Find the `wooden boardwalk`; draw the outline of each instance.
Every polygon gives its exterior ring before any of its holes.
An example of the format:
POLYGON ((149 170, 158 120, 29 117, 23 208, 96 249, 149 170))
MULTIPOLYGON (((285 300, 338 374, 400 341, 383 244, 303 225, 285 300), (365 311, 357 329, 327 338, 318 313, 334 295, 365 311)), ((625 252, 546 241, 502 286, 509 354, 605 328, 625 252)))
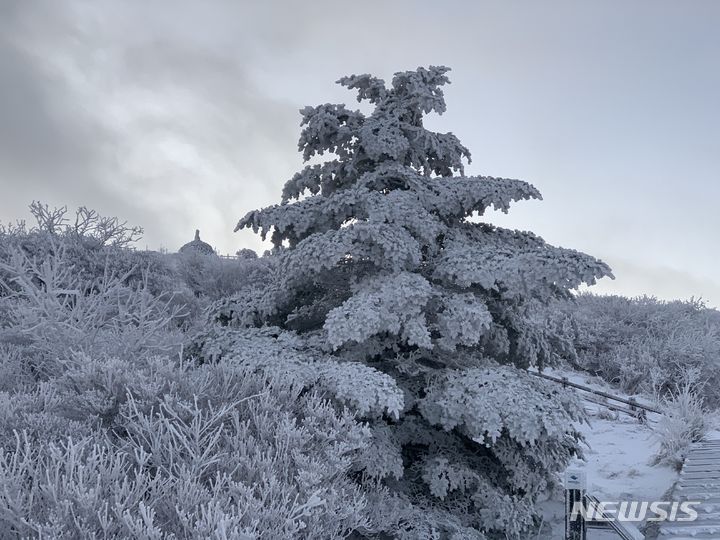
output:
POLYGON ((695 521, 681 522, 665 522, 660 528, 658 540, 705 540, 709 539, 720 540, 720 440, 707 440, 695 444, 689 452, 682 469, 676 490, 676 501, 695 501, 701 504, 694 507, 698 513, 698 517, 695 521))

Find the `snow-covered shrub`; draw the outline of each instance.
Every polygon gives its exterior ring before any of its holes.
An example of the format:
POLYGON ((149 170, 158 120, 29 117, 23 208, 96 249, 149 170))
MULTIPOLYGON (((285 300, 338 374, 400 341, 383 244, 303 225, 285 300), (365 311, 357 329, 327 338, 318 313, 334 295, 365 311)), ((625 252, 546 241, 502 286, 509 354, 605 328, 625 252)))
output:
POLYGON ((30 368, 23 358, 23 351, 14 343, 0 343, 0 392, 6 391, 26 385, 34 383, 34 377, 30 368))
MULTIPOLYGON (((541 198, 539 192, 527 182, 500 178, 463 176, 463 163, 471 154, 452 133, 434 133, 422 126, 425 114, 446 111, 442 88, 448 81, 444 66, 396 73, 390 85, 370 75, 343 77, 339 83, 358 92, 358 100, 370 103, 370 114, 332 104, 304 108, 299 148, 306 161, 330 152, 330 160, 307 166, 284 185, 281 204, 246 214, 236 228, 249 227, 272 240, 277 258, 273 279, 267 288, 248 290, 218 308, 216 320, 235 327, 276 327, 277 340, 301 340, 294 346, 321 366, 332 366, 342 382, 336 389, 324 379, 326 367, 316 367, 305 383, 357 407, 371 424, 374 442, 357 463, 359 486, 384 485, 394 497, 392 518, 356 532, 369 537, 382 532, 403 538, 514 538, 533 525, 536 497, 579 450, 573 421, 580 419, 572 400, 525 374, 524 368, 553 361, 563 344, 541 307, 552 299, 567 296, 569 290, 611 273, 604 263, 576 251, 553 247, 531 233, 510 230, 468 220, 492 207, 506 212, 513 201, 541 198), (400 388, 403 401, 379 414, 383 395, 395 395, 400 388), (360 365, 386 377, 361 375, 360 365)), ((215 340, 199 338, 200 356, 230 358, 240 345, 223 349, 215 340)), ((388 516, 386 499, 373 510, 377 516, 388 516)))
MULTIPOLYGON (((174 538, 263 539, 344 538, 353 530, 380 528, 370 508, 391 508, 394 500, 385 487, 363 487, 352 479, 371 442, 369 428, 347 407, 378 415, 402 407, 401 391, 384 392, 393 382, 388 376, 367 366, 330 366, 310 377, 323 382, 311 391, 299 376, 284 376, 279 366, 302 370, 303 364, 283 342, 270 366, 264 361, 273 339, 243 334, 244 342, 216 337, 216 348, 229 343, 236 361, 187 363, 180 352, 185 333, 195 326, 177 326, 178 308, 162 285, 157 293, 151 288, 156 268, 145 268, 135 278, 137 253, 123 248, 79 248, 73 240, 46 231, 41 234, 14 229, 0 240, 0 538, 174 538), (99 276, 87 262, 104 249, 116 249, 99 276), (360 399, 351 391, 359 386, 354 376, 364 381, 369 393, 360 399)), ((269 261, 248 260, 260 274, 269 261)), ((304 358, 309 371, 315 360, 304 358)))
POLYGON ((98 279, 109 273, 116 276, 123 276, 125 285, 132 286, 144 283, 151 294, 157 296, 164 293, 171 293, 189 308, 196 309, 192 292, 183 281, 172 264, 172 257, 156 251, 141 251, 134 249, 133 245, 140 237, 141 227, 130 227, 116 218, 99 216, 96 211, 81 207, 73 220, 68 219, 67 207, 52 208, 34 201, 29 207, 37 223, 30 228, 23 222, 13 225, 0 226, 0 260, 8 260, 11 252, 19 250, 31 260, 46 260, 54 256, 56 251, 63 249, 67 259, 72 261, 74 272, 79 278, 89 280, 98 279))
POLYGON ((195 295, 203 297, 210 301, 217 301, 231 296, 248 287, 262 287, 267 283, 271 265, 270 258, 259 258, 246 255, 234 258, 223 258, 216 256, 209 256, 195 250, 170 256, 174 270, 182 282, 186 284, 195 295))
POLYGON ((115 217, 104 217, 94 210, 86 207, 78 207, 73 217, 68 216, 68 210, 66 206, 58 208, 52 208, 38 201, 33 201, 30 206, 30 211, 36 222, 35 226, 31 228, 30 232, 62 237, 68 240, 73 240, 89 248, 97 248, 103 246, 128 247, 139 240, 144 232, 142 227, 131 226, 115 217))
POLYGON ((179 334, 170 332, 174 320, 182 315, 183 306, 174 305, 171 295, 152 296, 145 282, 127 286, 125 276, 116 276, 108 272, 96 279, 89 280, 80 276, 66 250, 64 243, 59 243, 43 259, 31 258, 19 249, 11 248, 5 261, 0 260, 0 288, 4 293, 0 300, 3 319, 0 323, 0 342, 16 343, 26 351, 30 364, 38 377, 45 377, 55 372, 56 368, 74 352, 83 352, 91 356, 100 355, 123 357, 169 351, 183 340, 179 334))
POLYGON ((663 414, 655 429, 655 434, 660 444, 660 447, 654 462, 668 464, 680 469, 691 445, 701 440, 710 428, 710 416, 703 404, 700 394, 706 381, 701 380, 698 369, 688 369, 683 372, 682 379, 676 383, 675 389, 657 397, 663 414))
POLYGON ((22 387, 6 392, 0 392, 0 449, 13 447, 18 433, 25 433, 29 439, 40 445, 55 443, 71 438, 78 440, 93 433, 94 418, 80 416, 70 417, 64 413, 66 394, 47 381, 22 387))
POLYGON ((720 312, 708 308, 699 300, 664 302, 651 297, 627 298, 616 296, 600 296, 581 294, 577 299, 556 308, 564 311, 573 321, 574 344, 577 366, 600 376, 629 393, 647 393, 675 391, 675 386, 687 369, 698 369, 700 378, 708 382, 699 390, 704 404, 710 408, 720 408, 720 312))
MULTIPOLYGON (((70 429, 77 421, 66 420, 67 434, 50 436, 26 428, 16 433, 11 445, 7 440, 0 449, 0 530, 14 537, 131 538, 193 538, 264 539, 341 538, 370 523, 365 492, 348 478, 354 457, 368 445, 369 432, 347 409, 341 412, 299 384, 266 376, 229 363, 195 367, 159 360, 138 371, 136 366, 99 362, 95 365, 78 364, 73 385, 58 383, 56 393, 61 398, 48 405, 59 420, 68 413, 66 405, 86 403, 90 410, 103 400, 88 390, 102 387, 110 376, 125 380, 109 393, 125 390, 127 394, 115 411, 110 430, 70 429), (67 400, 80 387, 80 391, 75 402, 67 400)), ((0 412, 9 406, 0 400, 0 412)), ((16 427, 29 426, 17 420, 16 427)))

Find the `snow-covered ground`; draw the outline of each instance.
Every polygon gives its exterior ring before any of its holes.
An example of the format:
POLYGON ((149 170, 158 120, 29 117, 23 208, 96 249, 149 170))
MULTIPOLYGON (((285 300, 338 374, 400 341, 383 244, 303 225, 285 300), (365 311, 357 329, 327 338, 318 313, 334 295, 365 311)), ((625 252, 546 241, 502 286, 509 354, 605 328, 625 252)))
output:
MULTIPOLYGON (((599 406, 588 405, 591 424, 580 427, 588 446, 584 449, 585 461, 577 460, 570 466, 574 469, 585 470, 588 492, 600 500, 613 501, 635 500, 639 501, 668 500, 674 483, 679 475, 673 468, 665 466, 654 466, 650 464, 658 448, 658 442, 652 432, 652 414, 650 418, 650 425, 640 423, 637 419, 622 413, 613 413, 599 406)), ((543 503, 548 526, 537 540, 554 540, 563 538, 564 524, 564 508, 559 493, 557 499, 543 503)), ((554 376, 566 376, 569 380, 623 397, 628 397, 595 379, 590 379, 573 372, 555 373, 554 376)), ((588 532, 588 540, 613 539, 619 538, 611 532, 592 530, 588 532)), ((644 401, 638 396, 634 396, 639 403, 644 401)))

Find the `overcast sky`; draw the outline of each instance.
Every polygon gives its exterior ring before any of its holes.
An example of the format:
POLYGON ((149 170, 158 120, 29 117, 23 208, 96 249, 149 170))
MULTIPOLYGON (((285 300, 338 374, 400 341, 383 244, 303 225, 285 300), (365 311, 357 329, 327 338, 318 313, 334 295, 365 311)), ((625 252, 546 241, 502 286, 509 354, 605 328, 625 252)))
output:
POLYGON ((720 1, 705 1, 485 2, 299 1, 0 0, 0 222, 27 217, 26 207, 34 198, 53 205, 88 206, 146 228, 142 247, 176 249, 200 228, 203 238, 225 254, 242 247, 263 248, 251 232, 232 233, 236 221, 249 210, 279 202, 281 185, 303 165, 296 150, 301 106, 332 102, 354 103, 354 95, 333 84, 341 75, 370 72, 390 80, 393 72, 434 64, 450 65, 452 84, 446 91, 449 112, 428 122, 434 130, 455 132, 474 155, 466 173, 525 179, 540 189, 545 200, 520 203, 508 214, 489 217, 499 225, 532 230, 552 243, 585 251, 610 263, 617 280, 603 280, 595 290, 630 295, 653 294, 663 298, 704 297, 711 305, 720 306, 720 211, 720 1))

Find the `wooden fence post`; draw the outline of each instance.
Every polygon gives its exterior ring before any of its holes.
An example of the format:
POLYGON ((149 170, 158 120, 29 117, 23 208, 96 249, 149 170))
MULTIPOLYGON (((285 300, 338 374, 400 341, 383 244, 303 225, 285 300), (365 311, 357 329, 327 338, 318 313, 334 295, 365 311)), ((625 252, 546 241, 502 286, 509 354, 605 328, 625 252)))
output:
POLYGON ((585 509, 586 477, 584 471, 570 469, 565 472, 565 540, 586 540, 586 534, 587 526, 585 518, 585 509))

